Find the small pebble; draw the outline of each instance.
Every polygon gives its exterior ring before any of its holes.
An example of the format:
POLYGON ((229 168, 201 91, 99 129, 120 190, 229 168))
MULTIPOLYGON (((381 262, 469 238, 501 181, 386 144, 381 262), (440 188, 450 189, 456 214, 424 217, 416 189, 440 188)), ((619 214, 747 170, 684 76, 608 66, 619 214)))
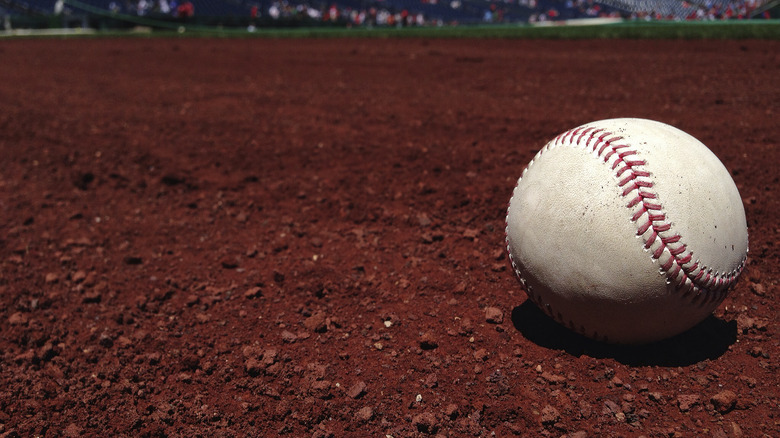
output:
POLYGON ((281 333, 281 337, 284 342, 289 343, 294 343, 298 338, 296 335, 286 330, 281 333))
POLYGON ((424 412, 415 416, 412 421, 412 423, 420 433, 431 434, 438 432, 440 426, 438 420, 434 414, 428 412, 424 412))
POLYGON ((347 392, 347 396, 354 399, 357 399, 361 397, 365 394, 367 387, 366 383, 363 381, 359 381, 353 385, 347 392))
POLYGON ((554 407, 550 405, 546 405, 541 412, 541 419, 542 424, 546 425, 550 425, 555 423, 560 420, 560 414, 558 410, 554 407))
POLYGON ((678 407, 681 412, 686 412, 690 410, 694 406, 699 405, 699 396, 694 394, 685 394, 677 396, 677 401, 678 407))
POLYGON ((503 322, 504 317, 503 313, 500 308, 494 307, 487 307, 485 310, 485 318, 488 323, 499 324, 503 322))
POLYGON ((370 421, 373 417, 374 413, 372 408, 369 406, 364 406, 364 407, 358 410, 355 415, 358 421, 365 422, 370 421))
POLYGON ((435 349, 439 346, 438 342, 434 336, 431 332, 427 332, 420 337, 420 347, 424 350, 430 350, 435 349))
POLYGON ((724 390, 716 394, 711 398, 711 402, 716 411, 721 414, 725 414, 733 410, 736 405, 737 399, 736 394, 732 391, 728 390, 724 390))

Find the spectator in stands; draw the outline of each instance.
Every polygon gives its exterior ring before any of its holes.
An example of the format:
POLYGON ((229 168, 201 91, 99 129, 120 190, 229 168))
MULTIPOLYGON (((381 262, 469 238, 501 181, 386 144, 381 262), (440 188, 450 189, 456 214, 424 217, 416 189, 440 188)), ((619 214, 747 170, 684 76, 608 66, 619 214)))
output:
POLYGON ((268 12, 269 16, 275 20, 279 18, 281 13, 278 2, 273 2, 269 8, 268 12))
POLYGON ((186 20, 194 16, 194 7, 193 3, 189 0, 185 0, 181 3, 180 3, 177 9, 177 17, 182 20, 186 20))
POLYGON ((144 16, 146 13, 149 6, 146 0, 139 0, 137 4, 137 15, 140 16, 144 16))
POLYGON ((338 18, 338 11, 337 7, 335 3, 333 3, 330 7, 325 18, 333 22, 335 22, 338 18))
POLYGON ((160 0, 159 3, 159 12, 167 15, 171 13, 171 8, 167 0, 160 0))

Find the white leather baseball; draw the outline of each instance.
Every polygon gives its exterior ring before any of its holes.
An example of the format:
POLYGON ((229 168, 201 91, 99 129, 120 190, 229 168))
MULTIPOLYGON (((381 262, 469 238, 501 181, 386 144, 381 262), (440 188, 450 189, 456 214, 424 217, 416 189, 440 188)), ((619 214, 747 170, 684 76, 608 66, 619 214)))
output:
POLYGON ((612 343, 645 343, 664 339, 686 331, 709 316, 731 290, 745 264, 748 248, 746 217, 740 195, 727 169, 705 145, 681 130, 656 121, 626 118, 593 122, 565 132, 546 144, 526 167, 513 192, 506 218, 506 242, 510 260, 530 299, 555 320, 588 337, 612 343))

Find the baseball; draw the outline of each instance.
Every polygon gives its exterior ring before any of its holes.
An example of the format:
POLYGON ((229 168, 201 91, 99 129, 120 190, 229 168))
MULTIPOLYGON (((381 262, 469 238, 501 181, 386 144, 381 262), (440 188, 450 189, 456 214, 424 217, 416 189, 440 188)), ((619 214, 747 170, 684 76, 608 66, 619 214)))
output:
POLYGON ((544 146, 527 166, 514 189, 506 216, 506 244, 512 266, 531 300, 556 321, 585 336, 610 343, 637 344, 661 340, 682 333, 707 318, 735 284, 746 263, 748 240, 746 218, 740 195, 727 169, 705 145, 685 132, 661 122, 642 119, 623 118, 593 122, 562 133, 544 146))

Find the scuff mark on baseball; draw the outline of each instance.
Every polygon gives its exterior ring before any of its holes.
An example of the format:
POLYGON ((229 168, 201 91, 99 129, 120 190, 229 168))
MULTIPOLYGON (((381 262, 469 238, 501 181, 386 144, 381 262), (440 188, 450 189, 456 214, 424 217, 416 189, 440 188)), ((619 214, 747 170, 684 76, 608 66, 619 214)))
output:
POLYGON ((748 249, 748 237, 745 213, 738 190, 727 169, 707 147, 692 136, 672 126, 652 120, 625 118, 598 121, 564 132, 544 146, 524 170, 515 187, 506 216, 506 243, 510 261, 529 298, 556 321, 590 338, 613 343, 638 344, 661 340, 684 332, 709 316, 733 287, 745 265, 748 249))

